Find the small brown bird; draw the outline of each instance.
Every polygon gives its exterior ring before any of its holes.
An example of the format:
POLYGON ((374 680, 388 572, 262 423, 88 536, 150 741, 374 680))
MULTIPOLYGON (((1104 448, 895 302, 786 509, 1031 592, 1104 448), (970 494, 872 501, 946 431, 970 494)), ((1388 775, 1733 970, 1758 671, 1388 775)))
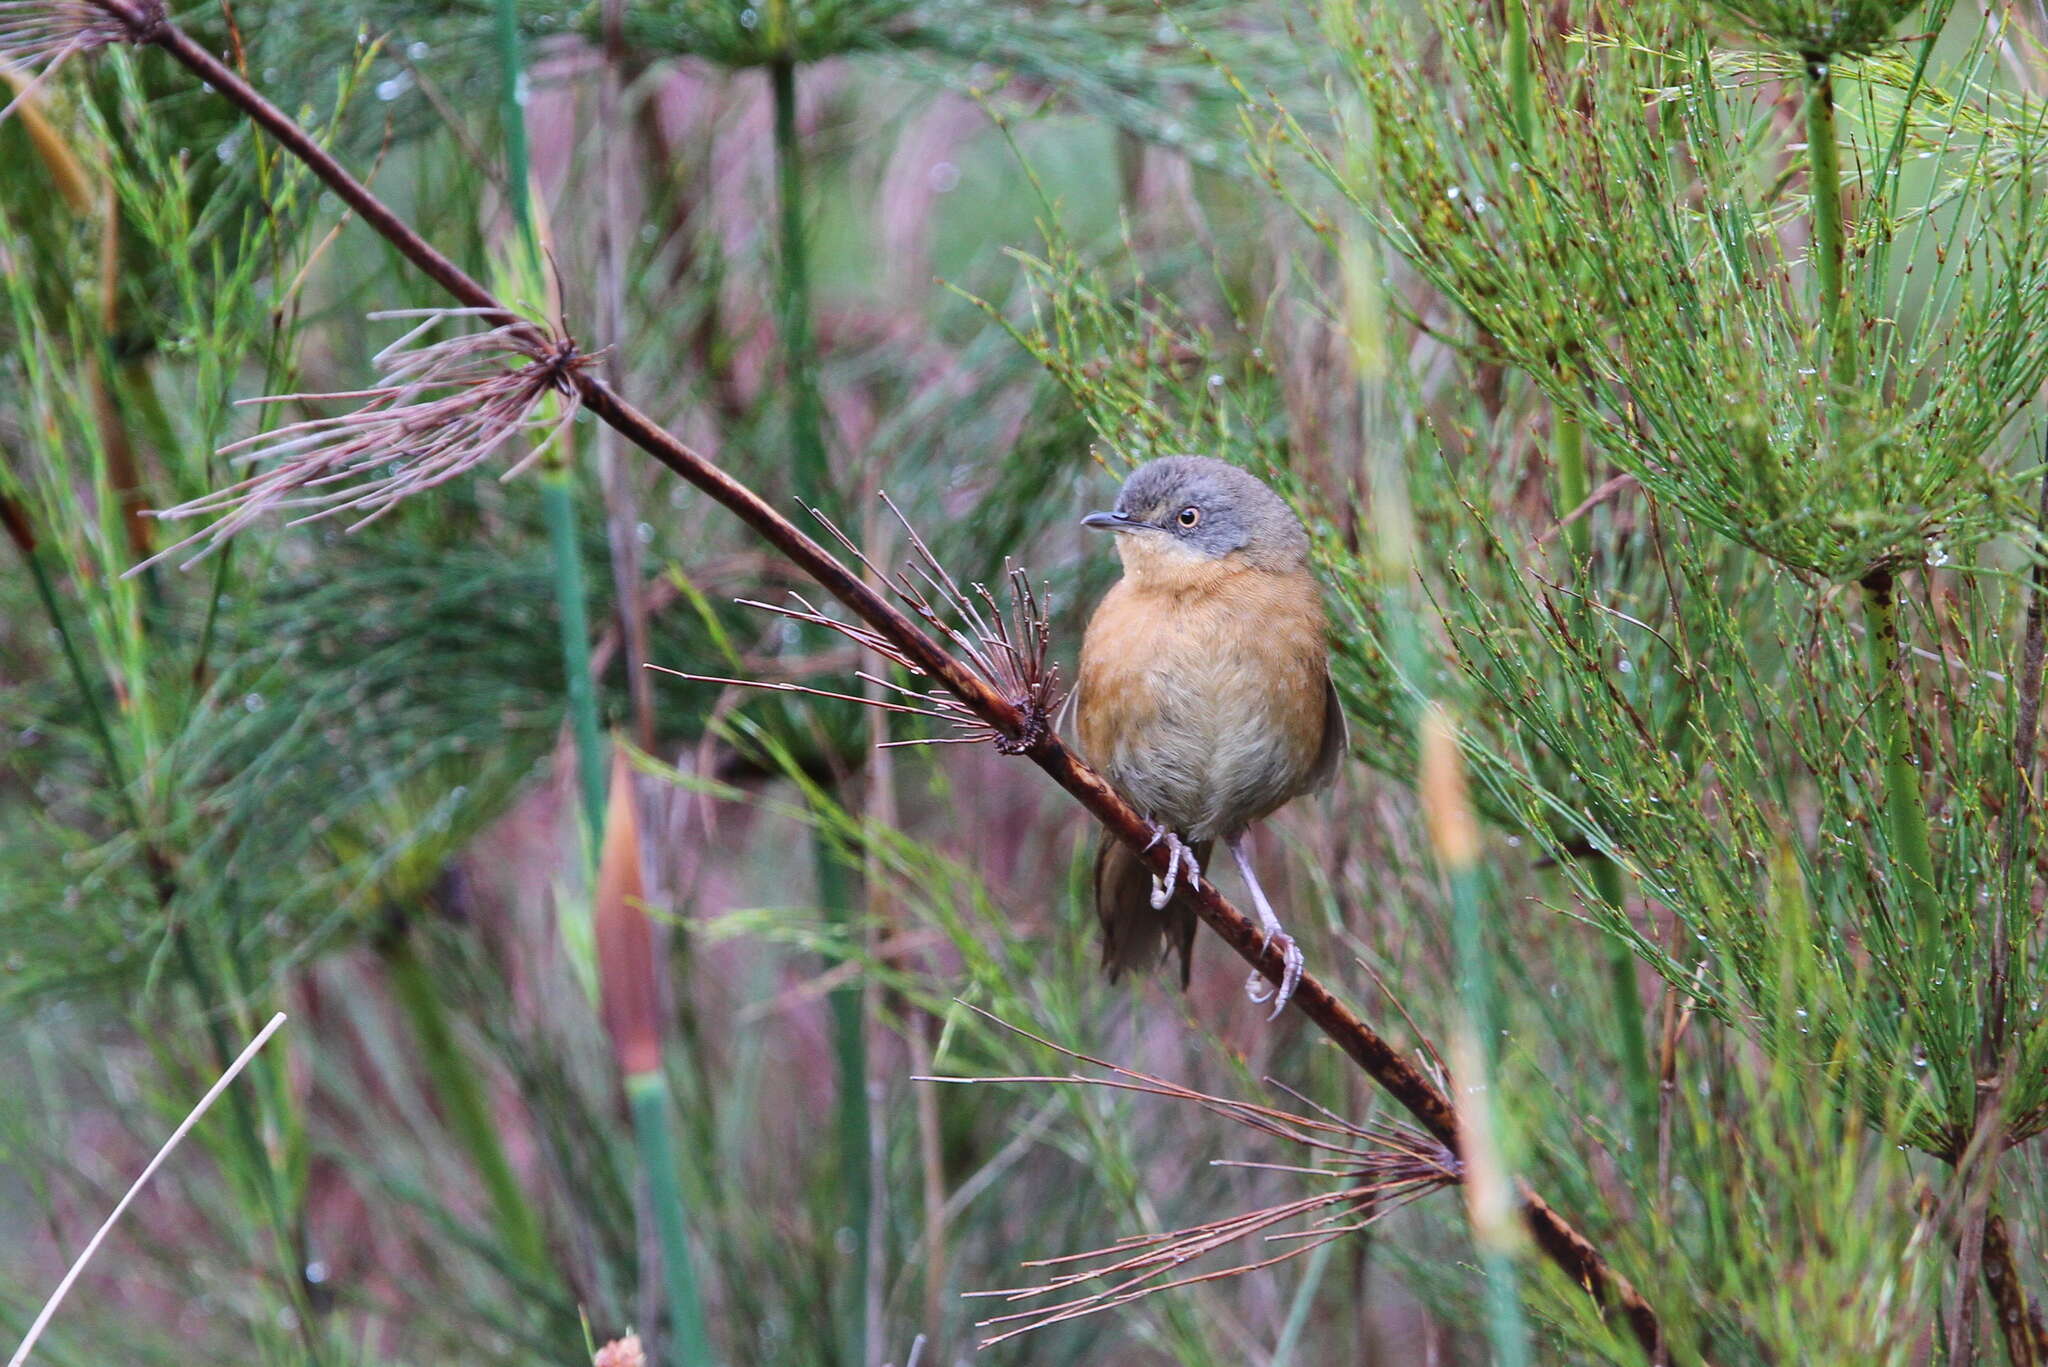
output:
MULTIPOLYGON (((1328 783, 1346 746, 1346 725, 1328 670, 1325 620, 1317 584, 1307 565, 1309 538, 1294 511, 1259 478, 1219 460, 1181 455, 1149 462, 1130 473, 1113 511, 1090 513, 1083 524, 1113 531, 1125 574, 1099 605, 1085 633, 1073 703, 1076 735, 1083 755, 1169 842, 1173 862, 1163 883, 1127 846, 1105 837, 1095 860, 1094 895, 1110 977, 1163 955, 1162 937, 1180 953, 1182 985, 1187 985, 1196 914, 1176 885, 1199 886, 1201 864, 1218 838, 1232 851, 1268 939, 1282 942, 1288 962, 1273 1011, 1282 1010, 1301 974, 1302 954, 1281 926, 1252 870, 1245 830, 1295 797, 1328 783)), ((1251 999, 1264 1002, 1271 991, 1256 972, 1246 984, 1251 999)))

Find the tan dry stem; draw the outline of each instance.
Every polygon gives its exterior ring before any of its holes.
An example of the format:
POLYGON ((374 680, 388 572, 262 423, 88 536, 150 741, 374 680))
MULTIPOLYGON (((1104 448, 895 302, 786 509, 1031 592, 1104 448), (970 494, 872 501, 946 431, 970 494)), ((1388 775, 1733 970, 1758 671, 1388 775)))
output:
POLYGON ((1479 834, 1468 793, 1455 725, 1446 711, 1436 703, 1428 705, 1421 726, 1420 795, 1431 838, 1439 859, 1447 871, 1476 867, 1479 859, 1479 834))
POLYGON ((661 997, 653 926, 645 910, 640 847, 630 762, 621 748, 614 755, 595 897, 594 932, 600 991, 600 1013, 623 1074, 628 1078, 660 1073, 661 1065, 661 997))

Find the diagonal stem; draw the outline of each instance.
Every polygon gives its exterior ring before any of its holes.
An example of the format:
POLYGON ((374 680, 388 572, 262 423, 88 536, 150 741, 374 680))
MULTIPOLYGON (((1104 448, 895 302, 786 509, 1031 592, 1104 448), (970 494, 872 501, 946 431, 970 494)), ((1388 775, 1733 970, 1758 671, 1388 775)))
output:
POLYGON ((1863 578, 1866 631, 1865 642, 1874 695, 1870 713, 1882 756, 1883 803, 1890 842, 1889 856, 1896 862, 1915 914, 1917 952, 1929 963, 1943 951, 1940 942, 1943 914, 1938 898, 1927 815, 1914 753, 1915 745, 1905 678, 1906 660, 1896 614, 1896 583, 1889 569, 1879 569, 1863 578))
MULTIPOLYGON (((588 591, 583 568, 577 513, 575 476, 559 445, 547 454, 539 482, 551 551, 569 726, 575 753, 581 807, 593 857, 602 836, 605 784, 597 704, 590 663, 588 591)), ((508 199, 516 227, 521 272, 538 273, 542 263, 530 192, 530 170, 524 99, 526 76, 515 0, 496 0, 494 33, 498 56, 500 117, 505 151, 508 199)))
POLYGON ((2010 1367, 2040 1367, 2048 1362, 2048 1326, 2044 1326, 2039 1307, 2031 1303, 2020 1278, 2008 1231, 2001 1215, 1993 1211, 1986 1219, 1983 1234, 1983 1275, 2007 1349, 2010 1367))
MULTIPOLYGON (((1004 735, 1162 877, 1169 857, 1163 846, 1148 851, 1149 823, 1043 726, 1027 731, 1019 709, 930 638, 910 618, 747 486, 663 429, 585 368, 571 373, 585 408, 640 449, 711 496, 901 651, 908 661, 1004 735)), ((134 41, 158 46, 246 114, 310 169, 369 225, 461 303, 489 312, 496 323, 520 321, 501 301, 425 240, 251 85, 153 7, 136 0, 91 0, 127 26, 134 41)), ((1459 1130, 1456 1113, 1442 1091, 1313 975, 1304 973, 1292 999, 1297 1008, 1442 1143, 1457 1151, 1459 1130)), ((1517 1182, 1522 1218, 1538 1248, 1600 1303, 1617 1306, 1653 1362, 1665 1357, 1657 1313, 1627 1279, 1525 1182, 1517 1182)), ((1277 987, 1287 966, 1282 946, 1267 941, 1254 923, 1206 883, 1188 897, 1204 923, 1277 987)))

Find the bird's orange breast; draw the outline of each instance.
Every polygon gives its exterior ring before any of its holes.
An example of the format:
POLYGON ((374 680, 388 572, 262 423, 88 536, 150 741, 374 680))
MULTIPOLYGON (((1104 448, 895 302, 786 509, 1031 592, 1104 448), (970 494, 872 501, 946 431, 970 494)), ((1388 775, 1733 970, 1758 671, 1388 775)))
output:
POLYGON ((1233 557, 1197 564, 1138 565, 1108 593, 1088 626, 1081 653, 1075 727, 1084 754, 1135 807, 1193 839, 1229 836, 1305 790, 1324 738, 1327 660, 1323 615, 1315 582, 1305 570, 1282 574, 1233 557))

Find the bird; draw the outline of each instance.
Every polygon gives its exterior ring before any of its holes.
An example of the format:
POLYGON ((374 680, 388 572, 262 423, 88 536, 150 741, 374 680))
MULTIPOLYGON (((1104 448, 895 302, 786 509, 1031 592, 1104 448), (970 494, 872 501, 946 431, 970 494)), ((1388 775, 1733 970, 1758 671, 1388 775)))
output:
POLYGON ((1298 984, 1304 957, 1275 914, 1252 867, 1247 829, 1295 798, 1329 783, 1347 747, 1347 725, 1329 669, 1327 629, 1320 588, 1309 566, 1310 537, 1291 506, 1257 476, 1220 459, 1178 454, 1146 462, 1130 472, 1111 511, 1090 512, 1081 525, 1113 533, 1123 572, 1088 621, 1068 712, 1080 753, 1147 821, 1170 852, 1168 876, 1158 879, 1136 851, 1105 833, 1095 858, 1092 889, 1108 976, 1146 967, 1178 949, 1183 991, 1189 980, 1196 913, 1180 885, 1197 890, 1215 841, 1225 844, 1246 883, 1267 942, 1282 944, 1286 964, 1277 992, 1255 971, 1245 989, 1256 1003, 1273 997, 1276 1018, 1298 984))

